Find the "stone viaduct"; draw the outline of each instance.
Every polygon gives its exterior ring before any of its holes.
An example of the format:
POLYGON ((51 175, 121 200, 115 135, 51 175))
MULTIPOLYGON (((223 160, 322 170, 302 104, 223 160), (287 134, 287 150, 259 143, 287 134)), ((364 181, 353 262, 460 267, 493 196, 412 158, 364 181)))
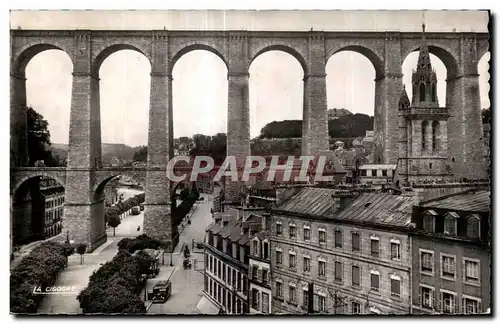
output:
MULTIPOLYGON (((325 67, 329 58, 337 52, 349 50, 363 54, 371 61, 376 71, 375 86, 375 158, 377 163, 398 163, 398 102, 402 89, 402 63, 406 56, 420 47, 421 33, 383 32, 315 32, 233 31, 176 31, 164 30, 142 31, 64 30, 11 30, 10 67, 11 127, 11 194, 26 178, 42 174, 64 181, 66 188, 66 200, 63 223, 74 241, 90 243, 91 250, 101 243, 106 235, 103 226, 103 202, 96 193, 113 175, 133 173, 133 170, 105 170, 101 163, 100 107, 99 98, 99 70, 102 63, 110 54, 123 49, 135 50, 147 57, 151 65, 151 87, 149 117, 147 168, 141 171, 146 179, 146 194, 144 228, 145 233, 166 240, 171 240, 170 211, 170 186, 166 176, 167 162, 173 151, 172 96, 172 71, 177 59, 190 51, 202 49, 216 54, 225 63, 228 73, 228 97, 227 154, 242 158, 250 154, 249 91, 249 68, 252 61, 262 53, 272 50, 284 51, 294 56, 302 66, 304 74, 303 131, 302 154, 309 155, 328 150, 326 83, 325 67), (49 49, 58 49, 66 52, 72 60, 73 70, 69 140, 68 166, 66 170, 53 168, 40 170, 27 168, 26 91, 25 67, 36 54, 49 49)), ((477 62, 489 50, 488 33, 426 33, 430 52, 439 57, 447 68, 447 103, 453 116, 449 122, 449 146, 454 158, 454 173, 473 178, 484 163, 482 149, 477 140, 483 136, 482 131, 477 62)), ((226 197, 235 195, 238 186, 227 184, 226 197)))

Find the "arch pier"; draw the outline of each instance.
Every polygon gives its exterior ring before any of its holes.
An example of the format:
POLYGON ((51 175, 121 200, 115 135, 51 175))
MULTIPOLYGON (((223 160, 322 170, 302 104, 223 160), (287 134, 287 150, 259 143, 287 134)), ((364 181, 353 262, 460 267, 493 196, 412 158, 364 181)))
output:
MULTIPOLYGON (((170 201, 170 185, 166 176, 167 162, 173 151, 172 100, 172 69, 176 60, 189 51, 197 49, 207 49, 219 56, 227 64, 228 76, 228 155, 236 156, 240 161, 250 154, 249 89, 249 66, 253 59, 269 50, 282 50, 296 57, 304 69, 303 138, 302 154, 309 155, 328 150, 328 134, 325 66, 329 57, 340 50, 355 50, 367 56, 373 62, 376 72, 375 119, 377 163, 398 163, 398 103, 403 86, 401 66, 404 58, 421 45, 421 34, 397 32, 315 32, 233 31, 166 31, 38 30, 11 30, 11 158, 13 184, 25 175, 27 163, 26 89, 25 68, 30 59, 38 53, 48 49, 61 49, 69 55, 73 63, 73 73, 70 122, 68 166, 65 171, 66 197, 63 225, 70 233, 70 239, 80 242, 87 242, 93 249, 105 238, 97 220, 103 217, 103 201, 94 199, 94 191, 100 184, 98 174, 102 172, 99 89, 99 67, 106 57, 121 49, 133 49, 145 55, 151 64, 151 87, 148 136, 148 158, 145 173, 146 192, 144 233, 167 241, 171 240, 170 201)), ((487 33, 427 33, 430 52, 439 56, 448 68, 447 105, 453 117, 449 124, 449 146, 456 163, 454 174, 460 177, 476 178, 478 170, 486 170, 477 140, 482 137, 477 61, 489 49, 487 33)), ((239 184, 229 183, 225 187, 225 198, 238 200, 239 184)))

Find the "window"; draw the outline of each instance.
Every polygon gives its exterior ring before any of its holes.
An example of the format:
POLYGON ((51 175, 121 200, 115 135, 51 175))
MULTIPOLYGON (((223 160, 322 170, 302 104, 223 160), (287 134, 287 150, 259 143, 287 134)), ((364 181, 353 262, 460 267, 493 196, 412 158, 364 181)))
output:
POLYGON ((380 290, 379 289, 379 274, 377 273, 372 272, 371 275, 371 290, 376 291, 380 290))
POLYGON ((342 282, 343 278, 342 269, 342 263, 338 261, 336 261, 335 264, 335 281, 340 282, 342 282))
POLYGON ((268 242, 264 242, 263 245, 263 255, 264 259, 268 259, 269 257, 269 244, 268 242))
POLYGON ((400 251, 400 243, 395 241, 393 241, 390 243, 391 247, 391 259, 394 260, 400 260, 401 256, 400 251))
POLYGON ((367 170, 360 170, 360 175, 363 176, 367 176, 367 170))
POLYGON ((253 242, 252 240, 252 244, 253 254, 258 256, 258 242, 254 240, 253 242))
POLYGON ((277 236, 281 236, 282 234, 282 224, 280 223, 276 223, 276 234, 277 236))
POLYGON ((252 308, 256 310, 260 311, 259 294, 259 292, 256 288, 252 289, 252 308))
POLYGON ((289 253, 289 266, 291 269, 295 269, 296 265, 296 258, 295 254, 291 253, 289 253))
POLYGON ((379 256, 379 250, 380 252, 379 246, 379 242, 378 238, 372 238, 371 241, 371 255, 377 257, 379 256))
POLYGON ((361 314, 361 304, 359 302, 353 301, 351 304, 351 313, 354 314, 361 314))
POLYGON ((262 283, 265 285, 269 284, 268 283, 268 270, 264 269, 262 269, 262 283))
POLYGON ((433 306, 433 289, 432 289, 428 287, 420 286, 420 299, 421 307, 428 308, 432 308, 433 306))
POLYGON ((434 216, 428 214, 423 216, 423 229, 428 232, 434 232, 434 216))
POLYGON ((425 151, 427 147, 426 136, 428 125, 428 121, 422 121, 421 128, 421 137, 422 151, 425 151))
POLYGON ((282 256, 282 252, 277 250, 276 253, 276 263, 277 265, 281 265, 283 263, 282 256))
POLYGON ((457 226, 455 214, 456 215, 458 219, 458 214, 457 214, 453 212, 449 212, 451 213, 447 213, 444 219, 444 234, 451 235, 456 235, 457 226))
POLYGON ((425 101, 425 84, 423 83, 421 83, 419 87, 419 98, 420 100, 418 101, 422 102, 425 101))
POLYGON ((310 272, 310 257, 306 256, 304 256, 303 259, 303 272, 308 273, 310 272))
POLYGON ((479 217, 476 215, 472 215, 468 217, 467 218, 467 225, 466 232, 468 237, 473 238, 478 238, 480 237, 479 233, 479 217))
POLYGON ((382 170, 382 175, 383 177, 387 177, 387 170, 382 170))
POLYGON ((319 243, 326 243, 326 230, 324 229, 319 229, 319 243))
POLYGON ((371 175, 372 177, 376 177, 377 175, 377 171, 375 170, 371 170, 371 175))
POLYGON ((321 295, 318 295, 318 308, 319 312, 323 312, 323 314, 326 310, 326 297, 321 295))
POLYGON ((276 295, 277 297, 282 298, 283 296, 283 286, 282 282, 277 281, 276 284, 276 295))
POLYGON ((428 272, 433 273, 434 266, 433 264, 434 262, 433 257, 433 253, 431 252, 424 251, 420 251, 420 256, 421 272, 428 272))
POLYGON ((320 260, 318 262, 318 275, 321 277, 325 277, 326 275, 326 261, 320 260))
POLYGON ((351 234, 352 240, 352 251, 360 251, 360 235, 357 233, 353 233, 351 234))
POLYGON ((222 278, 224 282, 226 279, 226 265, 227 264, 223 263, 222 272, 222 278))
POLYGON ((258 266, 254 265, 253 267, 252 265, 251 277, 253 280, 257 280, 258 278, 258 266))
POLYGON ((266 293, 262 292, 262 312, 266 314, 269 313, 269 295, 266 293))
POLYGON ((310 239, 310 228, 308 227, 304 227, 303 230, 303 237, 304 241, 309 241, 310 239))
POLYGON ((465 282, 468 283, 478 283, 479 281, 479 261, 470 259, 465 259, 464 257, 464 262, 465 282))
POLYGON ((360 270, 359 266, 353 265, 352 268, 352 285, 355 286, 360 286, 360 270))
POLYGON ((391 280, 391 296, 396 297, 400 297, 400 287, 401 285, 400 278, 396 276, 392 276, 390 280, 391 280))
POLYGON ((456 303, 455 299, 455 295, 447 292, 443 292, 441 293, 442 307, 442 312, 447 314, 451 314, 456 313, 455 308, 456 303))
POLYGON ((442 253, 441 258, 441 276, 444 277, 452 278, 452 280, 455 276, 456 269, 455 262, 455 256, 447 255, 443 255, 442 253))
POLYGON ((463 310, 465 314, 476 314, 480 312, 480 304, 479 300, 474 299, 466 297, 463 297, 463 310))
POLYGON ((436 98, 436 85, 434 82, 432 85, 432 102, 436 102, 437 101, 436 98))
POLYGON ((290 225, 289 223, 289 237, 292 239, 296 238, 296 228, 295 224, 291 223, 290 225))
POLYGON ((338 248, 342 248, 342 242, 343 238, 342 231, 340 229, 336 229, 335 232, 335 247, 338 248))
POLYGON ((437 121, 433 121, 432 126, 432 149, 434 152, 438 150, 438 138, 439 122, 437 121))
POLYGON ((289 302, 294 303, 296 302, 296 290, 295 286, 290 285, 289 288, 289 302))
POLYGON ((305 289, 303 291, 303 307, 307 309, 308 308, 309 300, 309 291, 305 289))

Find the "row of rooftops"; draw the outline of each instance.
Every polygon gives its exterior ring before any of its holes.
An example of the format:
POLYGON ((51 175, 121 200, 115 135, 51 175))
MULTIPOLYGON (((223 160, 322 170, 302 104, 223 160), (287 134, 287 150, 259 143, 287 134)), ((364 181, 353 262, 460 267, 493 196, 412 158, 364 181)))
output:
MULTIPOLYGON (((432 209, 437 209, 478 213, 486 213, 490 212, 491 199, 489 190, 475 189, 423 201, 417 195, 397 195, 386 192, 362 192, 355 195, 345 196, 346 202, 342 208, 338 209, 338 198, 342 196, 335 189, 310 187, 295 188, 290 195, 282 200, 280 204, 266 211, 275 214, 290 215, 323 221, 334 221, 367 225, 405 229, 413 228, 412 219, 413 207, 422 207, 432 209)), ((236 217, 228 217, 229 213, 221 215, 222 220, 213 224, 208 230, 213 232, 240 244, 246 244, 252 235, 259 232, 262 222, 260 216, 252 215, 241 220, 236 217), (246 225, 250 230, 244 230, 246 225)), ((261 208, 253 208, 257 210, 264 210, 261 208)))

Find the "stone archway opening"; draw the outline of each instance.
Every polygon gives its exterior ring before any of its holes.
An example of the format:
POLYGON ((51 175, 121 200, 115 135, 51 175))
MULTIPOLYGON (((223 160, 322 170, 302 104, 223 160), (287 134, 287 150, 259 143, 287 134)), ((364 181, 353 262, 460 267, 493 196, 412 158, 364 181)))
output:
POLYGON ((376 108, 376 79, 381 78, 383 74, 383 65, 377 55, 367 48, 355 46, 348 46, 330 56, 326 65, 326 75, 330 150, 336 150, 339 161, 347 170, 354 168, 356 159, 360 159, 360 163, 379 163, 374 161, 373 142, 373 132, 377 123, 382 122, 376 108), (341 125, 346 123, 353 124, 352 128, 344 129, 341 125))
MULTIPOLYGON (((48 128, 50 135, 50 142, 56 144, 48 148, 52 153, 52 159, 46 161, 46 165, 55 166, 66 159, 69 129, 69 120, 71 101, 73 62, 70 55, 60 47, 48 44, 39 44, 27 48, 12 62, 11 71, 11 161, 13 165, 22 166, 28 165, 29 159, 28 138, 28 124, 27 111, 30 106, 49 123, 48 128), (59 163, 54 162, 57 154, 59 163)), ((34 161, 30 161, 32 166, 34 161)))
POLYGON ((491 56, 491 52, 487 52, 483 54, 478 62, 479 85, 481 105, 481 109, 487 109, 491 107, 489 96, 490 86, 489 82, 490 78, 490 71, 491 67, 490 63, 491 56))
POLYGON ((301 146, 304 115, 304 78, 306 69, 304 61, 299 54, 287 47, 271 46, 259 52, 253 59, 249 68, 249 92, 251 151, 252 155, 264 156, 271 155, 297 156, 301 154, 301 146))
POLYGON ((97 56, 94 68, 100 77, 98 89, 99 93, 101 124, 102 166, 107 167, 122 167, 138 164, 145 167, 146 161, 134 161, 134 154, 142 146, 147 145, 150 100, 151 90, 151 65, 147 57, 139 50, 127 45, 116 45, 107 48, 97 56))
POLYGON ((44 240, 60 233, 63 226, 64 209, 65 199, 65 188, 63 184, 57 180, 49 177, 39 176, 33 176, 22 182, 13 192, 11 198, 11 245, 18 246, 30 243, 35 241, 44 240))
MULTIPOLYGON (((449 77, 451 73, 456 73, 449 69, 443 60, 439 57, 431 52, 431 47, 429 47, 430 57, 432 68, 435 70, 438 82, 436 91, 437 99, 441 107, 446 105, 447 99, 447 76, 449 77)), ((412 74, 413 71, 416 70, 419 53, 417 49, 404 58, 402 65, 403 79, 403 83, 411 103, 413 95, 419 95, 419 93, 413 93, 412 74)))
POLYGON ((228 94, 227 65, 223 57, 218 51, 211 47, 203 45, 192 45, 184 48, 172 58, 172 108, 171 133, 173 138, 171 143, 173 155, 211 155, 218 164, 226 157, 227 147, 228 94))

